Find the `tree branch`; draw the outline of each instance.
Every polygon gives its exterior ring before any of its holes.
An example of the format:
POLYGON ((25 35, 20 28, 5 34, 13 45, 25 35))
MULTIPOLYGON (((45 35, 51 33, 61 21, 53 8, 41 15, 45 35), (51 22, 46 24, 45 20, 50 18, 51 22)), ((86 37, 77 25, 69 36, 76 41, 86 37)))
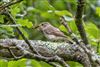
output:
MULTIPOLYGON (((91 62, 88 57, 88 56, 84 50, 79 46, 75 44, 64 43, 62 42, 63 43, 56 42, 58 43, 52 42, 48 42, 48 41, 46 42, 38 40, 37 41, 33 40, 34 41, 30 40, 30 42, 32 45, 32 47, 36 48, 36 50, 42 55, 39 55, 32 53, 30 48, 28 46, 23 40, 9 39, 1 39, 0 42, 0 56, 5 57, 11 58, 13 57, 6 48, 10 48, 16 56, 21 56, 21 58, 29 58, 33 59, 32 58, 37 60, 41 60, 45 61, 49 63, 50 62, 54 62, 52 61, 57 62, 58 62, 65 66, 66 67, 68 67, 66 63, 64 62, 67 61, 75 61, 81 63, 83 66, 88 67, 92 67, 90 66, 95 65, 95 67, 97 67, 96 65, 97 63, 100 67, 99 63, 100 63, 99 59, 100 60, 99 56, 94 53, 95 54, 91 54, 91 57, 95 58, 95 60, 93 59, 91 60, 95 62, 92 62, 92 65, 91 62)), ((92 52, 88 50, 88 52, 89 52, 93 53, 92 52)))
POLYGON ((83 41, 87 46, 88 43, 89 45, 88 40, 86 36, 86 33, 84 29, 84 27, 82 21, 82 16, 84 8, 85 0, 78 0, 77 10, 75 18, 75 22, 77 26, 79 32, 83 41))

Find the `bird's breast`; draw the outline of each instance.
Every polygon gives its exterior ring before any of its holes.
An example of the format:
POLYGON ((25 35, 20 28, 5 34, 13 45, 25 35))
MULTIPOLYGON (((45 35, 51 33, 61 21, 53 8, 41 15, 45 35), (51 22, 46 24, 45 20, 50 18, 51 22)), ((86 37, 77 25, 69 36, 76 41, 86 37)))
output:
POLYGON ((50 40, 55 40, 56 36, 52 35, 46 35, 44 36, 50 40))

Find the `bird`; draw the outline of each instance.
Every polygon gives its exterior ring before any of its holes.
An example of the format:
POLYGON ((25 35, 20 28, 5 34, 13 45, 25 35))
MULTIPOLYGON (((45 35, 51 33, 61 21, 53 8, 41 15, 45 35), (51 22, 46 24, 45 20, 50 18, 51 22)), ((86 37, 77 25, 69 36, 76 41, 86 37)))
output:
POLYGON ((40 24, 36 27, 36 28, 43 33, 46 38, 51 41, 60 41, 58 42, 63 41, 70 43, 73 43, 73 41, 62 32, 61 32, 59 28, 55 27, 48 22, 44 22, 40 24))

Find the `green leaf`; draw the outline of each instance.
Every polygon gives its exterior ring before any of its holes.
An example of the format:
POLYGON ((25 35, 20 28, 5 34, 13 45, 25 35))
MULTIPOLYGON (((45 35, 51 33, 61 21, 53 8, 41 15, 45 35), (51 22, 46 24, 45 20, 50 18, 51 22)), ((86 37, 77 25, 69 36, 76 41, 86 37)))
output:
POLYGON ((66 62, 71 66, 69 67, 74 67, 72 66, 77 67, 83 67, 80 63, 72 61, 68 61, 70 62, 66 62))
POLYGON ((68 11, 66 10, 58 11, 56 9, 55 13, 56 15, 61 16, 65 15, 73 17, 72 16, 72 14, 68 11))
POLYGON ((96 13, 100 18, 100 7, 96 7, 96 13))
MULTIPOLYGON (((26 29, 20 28, 21 32, 25 35, 24 36, 28 38, 29 36, 29 34, 24 30, 26 29)), ((22 36, 21 39, 23 39, 22 36)))
POLYGON ((77 1, 75 0, 64 0, 69 3, 77 4, 77 1))
POLYGON ((65 16, 65 20, 68 21, 74 21, 74 18, 73 17, 65 16))
MULTIPOLYGON (((74 21, 69 21, 71 22, 66 22, 72 31, 72 32, 77 33, 78 30, 77 29, 76 25, 74 21)), ((59 27, 61 31, 65 32, 69 32, 68 31, 64 26, 65 25, 62 25, 59 27)))
POLYGON ((14 35, 13 28, 11 27, 2 27, 1 29, 0 27, 0 32, 1 36, 0 37, 3 38, 13 37, 14 35))
POLYGON ((72 21, 68 22, 69 27, 71 28, 72 32, 77 33, 78 31, 77 27, 75 23, 75 21, 72 21))
POLYGON ((13 32, 13 28, 11 27, 2 27, 5 29, 10 32, 13 32))
POLYGON ((85 29, 90 36, 92 36, 97 39, 100 38, 100 31, 95 24, 91 23, 89 23, 85 25, 85 29))
POLYGON ((24 58, 17 61, 17 63, 18 67, 24 67, 28 66, 27 63, 27 59, 24 58))
POLYGON ((4 18, 5 16, 4 15, 0 15, 0 23, 4 23, 4 18))
POLYGON ((14 36, 13 28, 11 27, 2 27, 8 32, 4 33, 9 36, 14 36))
POLYGON ((9 61, 8 63, 8 67, 18 67, 17 62, 18 61, 9 61))
POLYGON ((66 28, 62 25, 61 26, 60 24, 59 29, 64 32, 68 32, 66 28))
POLYGON ((26 63, 27 59, 21 59, 17 61, 9 61, 8 63, 8 67, 26 67, 26 63))
POLYGON ((11 9, 10 10, 13 16, 17 16, 15 15, 18 14, 20 11, 20 9, 18 5, 18 4, 11 6, 11 9))
POLYGON ((52 10, 56 10, 55 9, 52 5, 49 4, 47 0, 36 0, 35 5, 36 8, 42 11, 52 10), (42 5, 42 6, 41 7, 41 5, 42 5))
POLYGON ((31 28, 33 26, 32 22, 31 22, 27 19, 17 19, 17 23, 23 25, 21 26, 26 26, 27 28, 31 28))
POLYGON ((47 63, 43 61, 40 61, 41 66, 44 67, 54 67, 52 66, 47 63))
POLYGON ((43 18, 53 18, 51 19, 55 18, 55 15, 51 12, 52 13, 46 12, 42 12, 41 15, 43 18))
POLYGON ((31 63, 32 67, 42 67, 39 62, 35 60, 31 60, 31 63))
POLYGON ((54 0, 53 2, 53 6, 58 10, 62 10, 66 9, 66 5, 64 1, 65 0, 54 0))
POLYGON ((5 60, 0 60, 0 67, 8 67, 8 62, 5 60))

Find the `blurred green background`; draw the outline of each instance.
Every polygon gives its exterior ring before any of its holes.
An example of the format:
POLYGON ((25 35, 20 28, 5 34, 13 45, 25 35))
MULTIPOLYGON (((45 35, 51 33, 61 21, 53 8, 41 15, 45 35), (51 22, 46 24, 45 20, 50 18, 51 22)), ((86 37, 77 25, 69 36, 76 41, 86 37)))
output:
MULTIPOLYGON (((56 27, 57 27, 66 34, 68 34, 67 30, 66 29, 63 25, 60 24, 60 16, 64 16, 69 25, 73 32, 80 40, 79 32, 77 31, 77 27, 76 27, 74 18, 76 13, 77 5, 77 0, 24 0, 20 3, 16 4, 9 7, 11 12, 13 16, 17 22, 17 24, 19 24, 21 25, 20 28, 23 33, 28 39, 35 40, 47 40, 43 35, 42 33, 37 30, 32 28, 43 22, 49 22, 56 27)), ((99 48, 100 36, 100 4, 100 0, 84 0, 86 1, 84 10, 83 19, 84 25, 86 32, 86 33, 88 37, 89 43, 94 47, 95 51, 97 51, 98 55, 100 53, 100 49, 96 49, 99 48)), ((20 59, 22 60, 14 61, 9 61, 9 62, 6 60, 0 60, 0 67, 28 67, 26 66, 33 67, 53 67, 48 64, 42 61, 38 61, 29 59, 20 59), (22 64, 22 65, 19 64, 23 63, 22 64)), ((10 20, 9 22, 9 18, 3 15, 0 15, 0 39, 7 38, 13 38, 22 39, 20 35, 21 34, 18 34, 15 28, 10 26, 7 26, 12 24, 10 20)), ((72 67, 81 67, 81 65, 77 63, 73 62, 69 62, 71 66, 72 67)), ((13 0, 0 0, 0 5, 1 5, 8 2, 6 1, 15 1, 13 0)))

